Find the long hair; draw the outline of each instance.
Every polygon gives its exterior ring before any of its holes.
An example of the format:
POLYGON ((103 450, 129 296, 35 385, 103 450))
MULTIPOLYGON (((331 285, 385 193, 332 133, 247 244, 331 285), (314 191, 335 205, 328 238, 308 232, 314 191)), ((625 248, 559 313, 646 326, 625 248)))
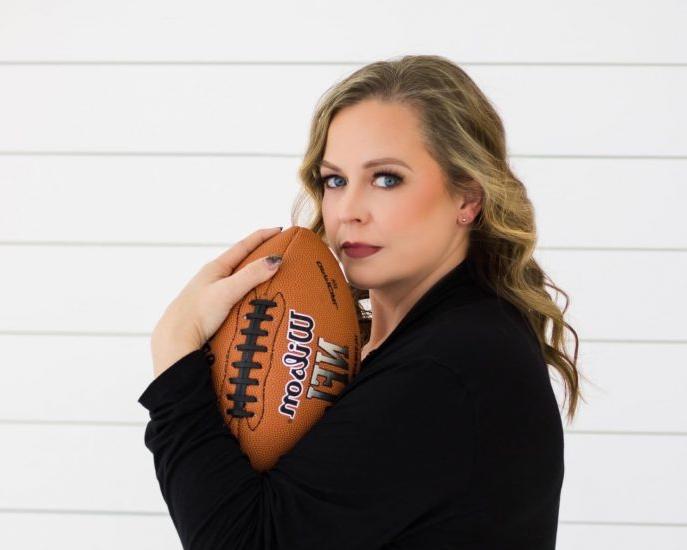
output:
MULTIPOLYGON (((315 207, 307 227, 317 233, 328 246, 321 211, 323 193, 319 173, 319 163, 323 157, 328 129, 333 117, 342 109, 368 99, 399 103, 411 108, 418 116, 425 146, 444 172, 449 193, 473 194, 475 181, 481 190, 482 206, 471 227, 468 252, 480 279, 499 296, 513 304, 527 320, 537 337, 544 361, 558 371, 565 383, 569 422, 573 420, 581 393, 579 382, 581 374, 577 371, 578 334, 563 318, 569 304, 569 296, 551 281, 533 257, 537 239, 534 209, 524 186, 509 168, 503 123, 491 103, 468 75, 454 63, 438 55, 408 55, 395 60, 374 62, 364 66, 330 88, 320 100, 311 122, 308 145, 298 172, 303 188, 292 207, 291 222, 296 225, 301 210, 310 203, 315 207), (575 342, 574 357, 570 357, 565 348, 564 328, 572 332, 575 342), (562 310, 547 292, 545 285, 565 295, 566 303, 562 310), (546 336, 549 320, 552 328, 550 339, 546 336)), ((363 343, 369 342, 371 320, 369 311, 362 307, 359 301, 369 299, 369 291, 349 285, 355 300, 363 343)))

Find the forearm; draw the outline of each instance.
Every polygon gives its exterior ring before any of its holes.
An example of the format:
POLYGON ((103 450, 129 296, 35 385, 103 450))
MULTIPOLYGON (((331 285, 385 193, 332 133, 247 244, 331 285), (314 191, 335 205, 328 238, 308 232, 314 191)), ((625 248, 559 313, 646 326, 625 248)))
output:
POLYGON ((170 367, 160 379, 152 382, 139 401, 150 410, 151 419, 146 428, 144 439, 147 447, 153 453, 156 476, 163 496, 184 547, 195 549, 217 548, 219 544, 234 548, 239 539, 261 523, 259 504, 261 488, 260 475, 252 469, 248 459, 226 425, 218 409, 207 366, 200 350, 195 350, 170 367))

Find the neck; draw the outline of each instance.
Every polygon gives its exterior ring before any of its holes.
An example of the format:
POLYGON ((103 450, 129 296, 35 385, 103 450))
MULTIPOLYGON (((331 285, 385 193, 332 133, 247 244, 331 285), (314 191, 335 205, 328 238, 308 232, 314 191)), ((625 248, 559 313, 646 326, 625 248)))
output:
POLYGON ((379 288, 369 290, 371 313, 371 320, 370 337, 368 343, 364 345, 361 351, 362 357, 379 346, 395 328, 419 299, 440 279, 465 260, 466 255, 462 254, 458 259, 448 258, 440 267, 435 269, 430 274, 422 274, 411 279, 398 280, 379 288))

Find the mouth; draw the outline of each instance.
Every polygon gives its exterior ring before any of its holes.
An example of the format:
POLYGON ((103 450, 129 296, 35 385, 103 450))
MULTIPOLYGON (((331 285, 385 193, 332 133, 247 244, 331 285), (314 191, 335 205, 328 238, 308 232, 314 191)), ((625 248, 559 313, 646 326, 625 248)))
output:
POLYGON ((344 241, 342 245, 341 246, 342 249, 353 248, 382 248, 379 246, 368 243, 362 242, 354 242, 344 241))
POLYGON ((363 258, 374 254, 379 251, 382 247, 367 245, 363 245, 358 243, 358 244, 350 246, 342 246, 342 250, 348 257, 353 258, 363 258))

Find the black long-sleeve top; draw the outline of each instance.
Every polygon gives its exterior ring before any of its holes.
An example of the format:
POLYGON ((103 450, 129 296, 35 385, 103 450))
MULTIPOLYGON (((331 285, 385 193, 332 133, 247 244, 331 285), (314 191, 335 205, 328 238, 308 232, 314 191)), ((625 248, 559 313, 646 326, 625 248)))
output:
POLYGON ((548 372, 534 335, 517 309, 480 284, 471 259, 466 259, 440 279, 417 301, 390 335, 364 358, 360 373, 347 385, 317 423, 270 470, 255 472, 218 410, 210 370, 202 348, 187 354, 153 380, 137 401, 151 412, 143 440, 153 456, 159 486, 184 549, 198 550, 355 550, 394 549, 547 550, 555 548, 560 496, 564 472, 562 422, 548 372))

